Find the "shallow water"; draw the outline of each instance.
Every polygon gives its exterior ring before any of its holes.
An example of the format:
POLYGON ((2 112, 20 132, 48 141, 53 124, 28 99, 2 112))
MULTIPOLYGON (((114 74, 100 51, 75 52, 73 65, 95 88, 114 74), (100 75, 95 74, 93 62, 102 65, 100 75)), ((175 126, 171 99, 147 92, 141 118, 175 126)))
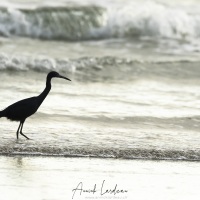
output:
MULTIPOLYGON (((199 109, 198 102, 199 90, 197 85, 191 84, 185 85, 178 81, 170 85, 164 82, 159 85, 158 81, 152 80, 125 81, 121 82, 114 81, 100 82, 83 82, 75 81, 69 82, 56 79, 51 82, 53 86, 49 95, 45 100, 38 112, 26 120, 23 132, 33 140, 28 141, 21 137, 17 143, 15 133, 19 123, 9 121, 3 118, 1 120, 1 135, 3 139, 1 142, 1 154, 35 154, 73 156, 110 157, 131 158, 197 160, 200 158, 199 145, 200 138, 198 133, 199 129, 199 109)), ((26 97, 38 95, 38 91, 42 91, 45 84, 45 73, 29 72, 2 72, 0 76, 3 81, 1 85, 1 94, 0 101, 3 108, 16 101, 26 97), (13 97, 14 92, 17 96, 13 97)))
POLYGON ((10 200, 23 199, 40 199, 53 200, 58 199, 62 200, 67 199, 95 199, 138 199, 142 200, 151 199, 164 199, 171 200, 180 199, 187 200, 191 199, 196 200, 199 198, 199 190, 200 178, 199 169, 200 167, 198 162, 175 162, 161 161, 157 162, 153 161, 126 160, 106 159, 69 158, 39 157, 23 157, 19 156, 11 157, 6 157, 0 156, 0 188, 1 198, 10 200), (89 189, 93 190, 96 183, 96 190, 95 194, 83 192, 80 195, 80 190, 74 193, 73 189, 77 188, 80 182, 82 182, 82 189, 89 190, 89 189), (108 193, 103 194, 107 189, 112 191, 115 187, 117 183, 117 189, 127 191, 123 193, 113 194, 108 193), (102 188, 102 184, 105 179, 105 181, 102 188))

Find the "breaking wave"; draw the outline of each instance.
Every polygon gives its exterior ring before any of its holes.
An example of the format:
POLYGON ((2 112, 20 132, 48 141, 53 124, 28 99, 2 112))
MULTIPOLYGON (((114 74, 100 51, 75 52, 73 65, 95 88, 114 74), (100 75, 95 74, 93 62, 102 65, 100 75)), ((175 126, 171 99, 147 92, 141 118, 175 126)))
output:
POLYGON ((30 57, 22 56, 10 57, 4 54, 0 54, 0 71, 5 72, 14 71, 12 72, 25 71, 45 72, 44 73, 54 70, 64 73, 70 74, 74 80, 85 81, 85 80, 90 81, 115 80, 136 80, 141 78, 145 78, 158 77, 171 79, 175 80, 194 79, 198 80, 200 75, 199 61, 189 61, 185 60, 175 61, 165 61, 161 62, 159 61, 151 62, 147 61, 133 60, 125 58, 112 57, 108 56, 102 57, 86 57, 74 59, 56 59, 45 57, 30 57))
POLYGON ((55 40, 67 40, 71 41, 80 40, 88 40, 108 38, 129 37, 143 37, 166 38, 185 40, 200 38, 200 15, 196 12, 192 12, 192 9, 188 10, 170 6, 151 1, 146 3, 135 2, 131 2, 121 5, 104 6, 100 5, 75 6, 61 7, 38 7, 30 9, 26 8, 0 7, 0 35, 8 37, 17 36, 55 40))

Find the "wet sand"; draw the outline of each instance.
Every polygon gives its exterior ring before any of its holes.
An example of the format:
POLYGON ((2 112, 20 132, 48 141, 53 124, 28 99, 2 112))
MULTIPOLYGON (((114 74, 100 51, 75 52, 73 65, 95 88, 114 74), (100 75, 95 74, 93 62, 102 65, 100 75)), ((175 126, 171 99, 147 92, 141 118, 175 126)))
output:
POLYGON ((183 200, 190 199, 199 199, 200 191, 199 192, 200 178, 200 162, 183 162, 160 161, 136 160, 104 159, 48 157, 4 156, 0 156, 0 193, 1 199, 12 200, 40 199, 45 200, 57 200, 74 199, 78 200, 87 199, 118 199, 139 200, 156 199, 171 200, 179 199, 183 200))

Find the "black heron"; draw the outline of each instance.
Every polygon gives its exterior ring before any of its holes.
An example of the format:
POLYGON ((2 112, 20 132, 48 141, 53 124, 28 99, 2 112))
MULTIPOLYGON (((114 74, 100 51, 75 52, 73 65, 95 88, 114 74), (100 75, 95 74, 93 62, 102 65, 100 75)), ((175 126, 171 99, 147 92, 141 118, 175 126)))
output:
POLYGON ((12 121, 19 121, 20 123, 16 133, 18 140, 19 133, 27 139, 29 139, 27 136, 22 133, 23 125, 26 119, 27 118, 35 113, 38 109, 48 94, 51 89, 51 79, 54 78, 61 78, 71 81, 71 80, 65 77, 54 71, 52 71, 48 73, 46 80, 46 86, 44 90, 40 95, 33 97, 25 99, 24 99, 13 104, 4 109, 5 110, 0 111, 0 117, 6 117, 6 118, 11 120, 12 121))

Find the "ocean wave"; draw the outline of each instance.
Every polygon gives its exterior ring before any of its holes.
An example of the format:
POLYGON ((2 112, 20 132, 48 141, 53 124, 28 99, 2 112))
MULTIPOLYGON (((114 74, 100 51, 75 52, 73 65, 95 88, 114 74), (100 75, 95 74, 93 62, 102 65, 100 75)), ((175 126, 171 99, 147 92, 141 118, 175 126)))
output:
POLYGON ((82 81, 109 81, 116 80, 120 81, 127 80, 136 80, 144 78, 151 78, 153 77, 171 79, 175 80, 194 79, 198 80, 200 76, 199 61, 191 61, 187 60, 171 61, 172 62, 165 61, 161 62, 157 61, 152 62, 139 60, 133 60, 125 58, 112 57, 108 56, 102 57, 86 57, 74 59, 56 59, 45 57, 14 56, 10 57, 5 54, 0 54, 0 71, 9 72, 28 71, 43 72, 45 73, 54 70, 73 76, 73 80, 82 81))
POLYGON ((142 37, 165 38, 184 40, 197 39, 200 35, 200 15, 196 12, 192 13, 190 8, 190 11, 176 7, 169 6, 151 1, 146 3, 134 2, 130 2, 122 5, 110 6, 103 5, 99 6, 97 5, 58 7, 38 7, 30 9, 25 9, 5 7, 0 8, 0 35, 8 37, 19 36, 55 40, 55 39, 72 41, 77 40, 88 40, 108 38, 129 37, 142 37))
POLYGON ((47 39, 73 40, 81 40, 90 39, 91 35, 89 32, 91 28, 98 27, 101 25, 101 17, 103 10, 102 8, 93 6, 84 6, 80 7, 45 7, 32 9, 28 9, 0 8, 0 35, 8 37, 13 36, 19 36, 36 38, 47 39))

